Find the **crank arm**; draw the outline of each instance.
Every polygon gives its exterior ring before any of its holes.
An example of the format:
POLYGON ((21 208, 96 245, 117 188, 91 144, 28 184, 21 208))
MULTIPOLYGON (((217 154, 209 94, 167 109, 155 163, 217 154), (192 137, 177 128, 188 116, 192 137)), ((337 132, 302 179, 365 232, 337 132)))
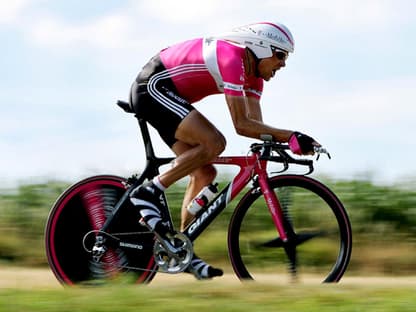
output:
POLYGON ((180 258, 179 254, 182 250, 181 248, 177 248, 171 244, 170 240, 174 239, 174 237, 172 234, 168 233, 166 238, 162 237, 162 236, 155 232, 154 233, 158 241, 163 247, 168 256, 173 258, 176 260, 180 260, 180 258))

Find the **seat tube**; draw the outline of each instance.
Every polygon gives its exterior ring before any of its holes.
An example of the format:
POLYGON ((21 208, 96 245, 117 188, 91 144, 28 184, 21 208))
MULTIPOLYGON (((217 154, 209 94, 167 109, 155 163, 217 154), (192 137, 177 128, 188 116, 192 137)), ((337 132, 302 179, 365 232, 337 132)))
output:
POLYGON ((286 242, 288 238, 285 231, 283 223, 283 214, 281 206, 276 195, 273 190, 270 186, 268 182, 268 176, 266 170, 261 169, 257 172, 258 176, 258 181, 264 197, 267 205, 272 217, 274 223, 282 241, 286 242))

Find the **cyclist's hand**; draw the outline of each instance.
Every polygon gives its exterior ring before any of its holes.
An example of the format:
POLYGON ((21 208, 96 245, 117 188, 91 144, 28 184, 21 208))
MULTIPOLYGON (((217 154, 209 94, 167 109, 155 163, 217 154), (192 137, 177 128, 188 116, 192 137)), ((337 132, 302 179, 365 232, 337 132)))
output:
POLYGON ((315 146, 319 147, 322 146, 311 137, 302 133, 298 132, 293 132, 288 141, 290 149, 292 152, 298 155, 313 155, 314 153, 314 148, 315 146))

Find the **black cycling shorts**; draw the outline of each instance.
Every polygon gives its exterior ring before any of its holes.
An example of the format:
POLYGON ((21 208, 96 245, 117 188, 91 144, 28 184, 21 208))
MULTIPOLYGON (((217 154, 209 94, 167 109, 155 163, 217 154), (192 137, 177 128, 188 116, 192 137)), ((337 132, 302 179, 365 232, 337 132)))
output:
POLYGON ((144 119, 152 125, 159 133, 164 142, 170 147, 176 142, 175 133, 180 123, 194 108, 194 107, 179 95, 166 69, 160 59, 159 55, 155 55, 144 67, 137 77, 131 88, 130 99, 131 104, 138 118, 144 119))

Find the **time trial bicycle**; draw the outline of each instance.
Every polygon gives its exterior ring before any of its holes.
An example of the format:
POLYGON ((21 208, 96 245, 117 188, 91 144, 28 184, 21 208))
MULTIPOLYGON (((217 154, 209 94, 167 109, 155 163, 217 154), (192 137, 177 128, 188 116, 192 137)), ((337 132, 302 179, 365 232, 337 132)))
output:
MULTIPOLYGON (((324 282, 338 282, 346 270, 350 259, 352 247, 352 232, 348 215, 342 203, 332 191, 322 183, 308 176, 313 170, 313 160, 309 158, 292 156, 287 145, 274 142, 266 135, 262 137, 262 142, 251 144, 247 156, 220 156, 211 163, 216 165, 237 166, 240 170, 217 194, 215 198, 200 212, 183 232, 176 231, 169 213, 162 216, 175 234, 171 236, 169 243, 163 242, 143 224, 139 222, 139 214, 128 198, 133 189, 159 174, 160 167, 173 161, 173 157, 156 157, 147 124, 144 120, 138 119, 146 154, 146 166, 142 173, 127 179, 112 175, 100 175, 87 178, 71 186, 57 199, 50 212, 46 226, 45 235, 47 259, 54 274, 61 283, 69 285, 94 283, 98 281, 126 280, 138 283, 150 283, 157 272, 178 273, 185 271, 193 256, 193 243, 239 193, 244 194, 236 205, 229 223, 227 241, 230 264, 240 280, 259 280, 263 277, 284 273, 293 280, 301 280, 305 275, 312 274, 324 282), (307 174, 282 174, 294 165, 305 167, 307 174), (272 162, 280 163, 283 168, 277 173, 269 172, 267 165, 272 162)), ((132 113, 129 103, 118 100, 117 104, 127 112, 132 113)), ((316 148, 316 154, 328 153, 322 148, 316 148)))

